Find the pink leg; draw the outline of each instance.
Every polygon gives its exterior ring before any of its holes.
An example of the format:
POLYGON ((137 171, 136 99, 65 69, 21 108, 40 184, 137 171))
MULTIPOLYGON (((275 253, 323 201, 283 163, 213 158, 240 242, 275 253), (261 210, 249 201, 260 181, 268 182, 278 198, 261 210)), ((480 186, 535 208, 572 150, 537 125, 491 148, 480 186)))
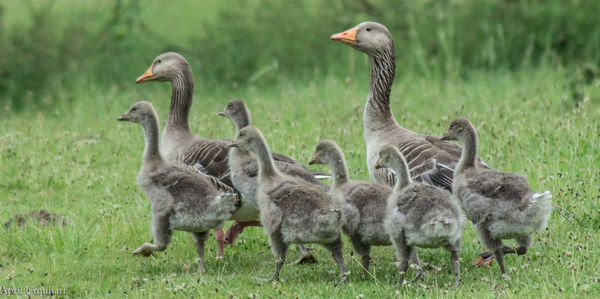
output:
POLYGON ((224 241, 228 243, 229 243, 232 247, 234 243, 239 234, 243 231, 245 227, 252 226, 261 226, 260 221, 256 221, 240 222, 236 221, 227 231, 225 235, 224 241))
POLYGON ((215 239, 217 243, 218 247, 218 254, 217 259, 222 260, 224 256, 224 248, 226 245, 225 241, 226 239, 222 229, 219 229, 215 231, 215 239))

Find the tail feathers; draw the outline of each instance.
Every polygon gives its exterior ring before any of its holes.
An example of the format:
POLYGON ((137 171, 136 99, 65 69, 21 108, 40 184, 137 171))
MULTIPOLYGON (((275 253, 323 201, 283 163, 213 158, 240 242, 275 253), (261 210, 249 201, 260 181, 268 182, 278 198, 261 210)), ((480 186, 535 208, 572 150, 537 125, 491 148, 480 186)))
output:
POLYGON ((533 223, 535 223, 535 230, 538 231, 542 230, 546 225, 551 213, 552 208, 552 204, 551 200, 552 196, 548 190, 543 193, 536 193, 529 199, 530 203, 525 213, 526 218, 530 220, 533 223))
POLYGON ((537 202, 539 200, 549 200, 553 197, 552 196, 549 191, 546 191, 542 193, 535 193, 530 199, 530 201, 532 204, 537 202))

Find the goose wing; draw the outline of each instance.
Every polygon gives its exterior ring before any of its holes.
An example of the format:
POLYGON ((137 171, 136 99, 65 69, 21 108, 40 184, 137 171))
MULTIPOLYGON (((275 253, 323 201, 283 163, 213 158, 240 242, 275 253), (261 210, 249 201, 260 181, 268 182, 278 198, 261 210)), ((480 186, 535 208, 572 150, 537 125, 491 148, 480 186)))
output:
POLYGON ((485 169, 478 172, 469 177, 467 185, 469 189, 495 201, 500 201, 514 203, 516 207, 522 210, 526 208, 529 204, 529 200, 535 192, 530 189, 526 177, 520 174, 506 173, 485 169))
POLYGON ((227 185, 232 186, 229 175, 230 173, 227 161, 229 150, 228 146, 233 141, 226 139, 207 139, 197 138, 186 146, 181 154, 181 162, 188 165, 194 165, 198 164, 205 170, 206 174, 213 176, 217 178, 227 185))

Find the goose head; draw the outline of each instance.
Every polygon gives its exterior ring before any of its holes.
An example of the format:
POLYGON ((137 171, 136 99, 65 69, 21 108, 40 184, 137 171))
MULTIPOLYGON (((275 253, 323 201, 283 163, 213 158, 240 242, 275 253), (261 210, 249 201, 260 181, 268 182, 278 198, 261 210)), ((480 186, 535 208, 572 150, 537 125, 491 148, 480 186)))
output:
POLYGON ((233 147, 256 153, 259 151, 259 150, 265 143, 264 137, 258 128, 254 126, 250 125, 240 130, 234 143, 230 144, 229 147, 233 147))
POLYGON ((335 142, 335 141, 327 139, 323 139, 325 140, 320 141, 316 148, 314 153, 308 165, 321 164, 327 164, 335 159, 339 159, 335 155, 339 148, 335 142))
POLYGON ((396 147, 390 144, 387 144, 381 148, 378 159, 375 166, 376 169, 385 168, 397 169, 399 165, 398 159, 402 157, 401 154, 396 147))
POLYGON ((250 119, 250 112, 247 107, 244 101, 240 99, 231 99, 225 108, 221 111, 218 114, 227 118, 233 122, 236 126, 240 127, 244 127, 249 125, 250 119))
POLYGON ((172 81, 176 77, 181 74, 184 69, 191 73, 191 69, 189 64, 183 56, 174 52, 169 52, 160 55, 155 58, 152 64, 146 72, 136 79, 136 83, 142 83, 152 81, 172 81))
POLYGON ((453 120, 441 139, 444 140, 457 140, 462 142, 474 133, 475 131, 474 127, 468 119, 464 117, 453 120))
POLYGON ((156 116, 156 112, 153 106, 150 102, 144 101, 140 101, 135 103, 125 112, 116 119, 122 121, 126 121, 138 123, 142 124, 150 120, 156 116))
POLYGON ((356 26, 343 32, 335 34, 331 36, 331 40, 341 42, 369 55, 373 56, 377 55, 378 50, 388 48, 393 48, 394 45, 392 37, 388 29, 382 24, 374 22, 363 22, 356 26))

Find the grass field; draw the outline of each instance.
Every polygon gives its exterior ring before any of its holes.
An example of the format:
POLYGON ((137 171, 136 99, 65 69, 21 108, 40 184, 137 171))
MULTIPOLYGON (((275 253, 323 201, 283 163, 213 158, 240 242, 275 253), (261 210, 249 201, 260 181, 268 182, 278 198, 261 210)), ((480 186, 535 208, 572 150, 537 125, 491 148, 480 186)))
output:
MULTIPOLYGON (((457 289, 451 287, 453 277, 447 252, 440 250, 419 250, 421 259, 442 269, 426 271, 424 280, 396 287, 397 269, 390 263, 396 259, 391 246, 373 249, 372 277, 365 279, 358 261, 352 256, 350 244, 345 241, 344 256, 351 274, 348 284, 333 286, 339 275, 336 266, 325 250, 315 245, 319 264, 298 266, 286 265, 282 271, 283 283, 271 283, 265 280, 274 271, 274 259, 260 227, 247 229, 221 262, 215 261, 216 245, 212 237, 207 250, 207 274, 196 276, 195 251, 190 235, 176 232, 166 252, 147 258, 133 256, 128 252, 151 239, 149 202, 135 184, 143 149, 143 133, 138 125, 117 122, 115 118, 137 100, 144 99, 153 102, 163 121, 168 113, 170 86, 163 82, 126 88, 99 89, 90 84, 68 92, 77 100, 43 112, 27 111, 0 119, 0 222, 4 223, 14 216, 42 208, 66 217, 68 226, 44 226, 32 223, 21 228, 0 226, 0 287, 14 288, 19 286, 65 288, 68 295, 74 297, 170 297, 179 295, 198 297, 356 297, 377 298, 402 296, 495 298, 500 297, 596 297, 600 295, 600 113, 599 79, 588 84, 578 83, 576 69, 542 67, 513 72, 471 73, 469 77, 423 78, 402 74, 398 76, 392 95, 392 109, 400 124, 417 132, 441 135, 451 120, 458 116, 468 116, 479 130, 480 156, 497 169, 525 174, 534 189, 552 191, 554 203, 561 207, 553 212, 546 231, 536 236, 533 246, 525 257, 508 256, 505 262, 511 279, 503 281, 496 263, 491 269, 469 266, 481 248, 470 225, 463 234, 462 281, 457 289)), ((216 114, 232 96, 247 100, 255 124, 263 130, 272 150, 287 154, 307 164, 317 142, 323 138, 334 138, 345 151, 352 179, 367 179, 364 142, 362 136, 362 111, 367 92, 368 75, 361 72, 346 80, 330 77, 311 80, 279 83, 269 88, 243 88, 233 92, 225 87, 206 86, 197 80, 190 121, 192 130, 200 136, 231 138, 234 131, 230 123, 216 114)), ((288 262, 296 257, 297 249, 290 249, 288 262)))

